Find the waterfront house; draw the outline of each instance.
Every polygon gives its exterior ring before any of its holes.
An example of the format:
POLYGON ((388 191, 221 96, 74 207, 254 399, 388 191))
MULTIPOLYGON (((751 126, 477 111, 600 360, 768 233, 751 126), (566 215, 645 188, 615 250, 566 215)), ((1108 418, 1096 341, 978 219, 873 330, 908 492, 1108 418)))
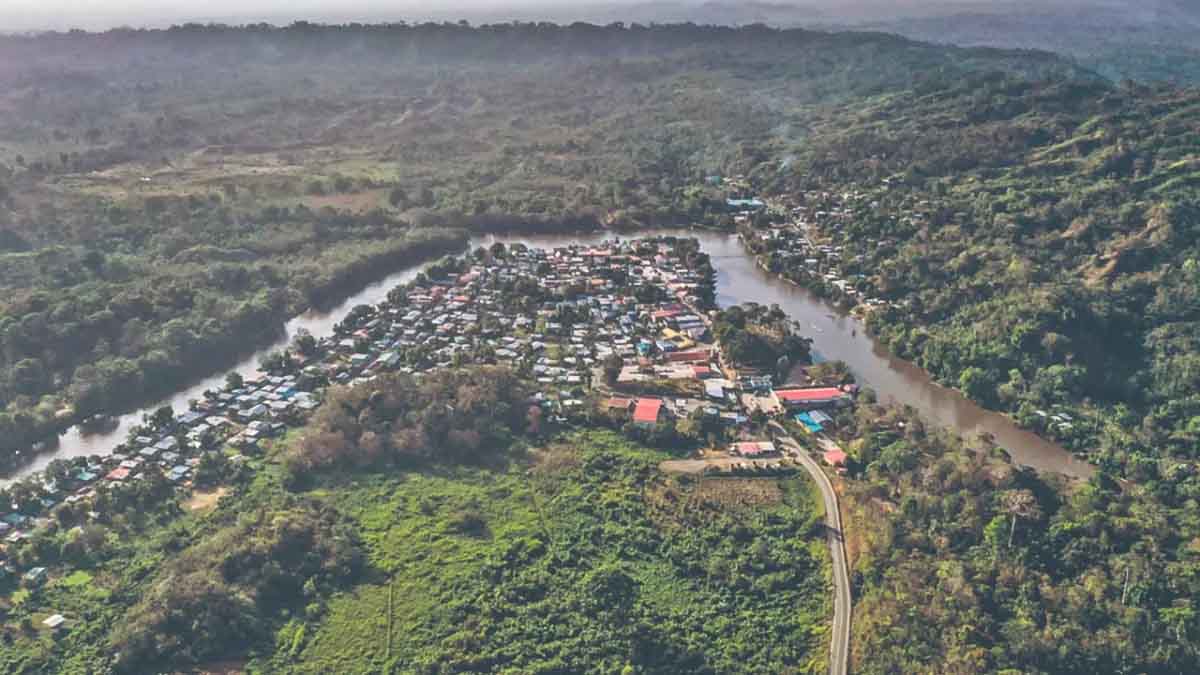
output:
POLYGON ((810 408, 829 407, 843 404, 848 402, 849 398, 846 392, 839 388, 833 387, 820 387, 816 388, 799 388, 775 389, 773 394, 782 406, 790 408, 810 408))

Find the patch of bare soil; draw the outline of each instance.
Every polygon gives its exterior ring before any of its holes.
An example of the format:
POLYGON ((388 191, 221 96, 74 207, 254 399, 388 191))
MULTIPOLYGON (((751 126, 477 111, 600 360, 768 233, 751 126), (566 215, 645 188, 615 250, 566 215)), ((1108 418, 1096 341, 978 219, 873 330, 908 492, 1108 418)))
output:
POLYGON ((694 499, 707 503, 728 507, 745 508, 777 504, 783 500, 783 492, 777 480, 764 479, 708 478, 699 483, 694 493, 694 499))
POLYGON ((329 207, 339 210, 357 213, 363 213, 379 207, 385 195, 386 190, 368 190, 356 193, 343 193, 320 196, 310 196, 305 199, 306 205, 314 210, 329 207))
POLYGON ((540 448, 530 452, 534 463, 532 469, 535 473, 544 474, 560 474, 574 469, 580 466, 582 461, 577 450, 564 444, 558 444, 544 448, 540 448))
POLYGON ((699 474, 709 467, 722 471, 730 471, 736 468, 775 468, 784 464, 781 458, 754 460, 738 457, 725 456, 700 459, 668 460, 660 463, 659 468, 666 473, 699 474))
POLYGON ((215 490, 204 492, 199 491, 195 492, 189 500, 185 503, 185 508, 190 511, 198 511, 207 510, 215 507, 221 497, 228 493, 228 488, 221 487, 215 490))

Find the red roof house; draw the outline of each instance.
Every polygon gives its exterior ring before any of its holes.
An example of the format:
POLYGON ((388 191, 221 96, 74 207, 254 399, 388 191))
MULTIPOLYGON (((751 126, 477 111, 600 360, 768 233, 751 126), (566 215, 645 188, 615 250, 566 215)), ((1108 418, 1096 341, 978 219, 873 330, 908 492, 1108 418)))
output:
POLYGON ((823 388, 786 389, 776 389, 773 394, 786 406, 822 406, 839 403, 846 399, 846 393, 839 388, 833 387, 825 387, 823 388))
POLYGON ((649 426, 656 425, 663 410, 663 401, 656 399, 640 398, 637 402, 635 407, 633 420, 635 424, 649 426))
POLYGON ((701 363, 708 362, 711 358, 710 350, 704 349, 698 350, 670 352, 666 354, 667 361, 678 363, 701 363))
POLYGON ((108 473, 105 478, 110 481, 123 481, 129 477, 130 473, 130 469, 123 467, 118 467, 108 473))
POLYGON ((826 451, 823 456, 824 460, 828 465, 839 468, 844 468, 847 461, 847 456, 845 452, 837 448, 833 448, 833 449, 826 451))

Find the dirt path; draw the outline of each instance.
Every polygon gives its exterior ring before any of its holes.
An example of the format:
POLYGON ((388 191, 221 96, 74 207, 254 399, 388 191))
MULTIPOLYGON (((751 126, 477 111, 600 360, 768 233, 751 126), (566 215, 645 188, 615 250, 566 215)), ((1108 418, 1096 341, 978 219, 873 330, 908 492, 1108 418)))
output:
POLYGON ((715 457, 717 458, 678 460, 669 460, 662 462, 659 466, 662 471, 670 473, 676 473, 697 474, 703 472, 706 468, 714 467, 723 471, 728 471, 736 465, 752 466, 756 468, 774 468, 780 466, 783 462, 778 458, 763 460, 751 460, 739 457, 715 457))

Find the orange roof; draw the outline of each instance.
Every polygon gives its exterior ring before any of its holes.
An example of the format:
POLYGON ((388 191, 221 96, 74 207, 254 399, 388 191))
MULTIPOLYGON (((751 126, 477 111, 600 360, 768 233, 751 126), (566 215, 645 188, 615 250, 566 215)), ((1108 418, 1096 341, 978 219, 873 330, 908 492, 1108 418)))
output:
POLYGON ((844 466, 847 460, 847 456, 845 452, 839 449, 835 448, 824 453, 824 459, 826 463, 832 466, 844 466))
POLYGON ((824 388, 796 389, 775 390, 776 396, 781 400, 787 402, 794 402, 798 403, 835 400, 841 398, 845 395, 841 389, 833 387, 826 387, 824 388))
POLYGON ((648 423, 652 424, 657 422, 660 413, 662 408, 662 401, 658 399, 638 399, 633 418, 635 422, 648 423))

